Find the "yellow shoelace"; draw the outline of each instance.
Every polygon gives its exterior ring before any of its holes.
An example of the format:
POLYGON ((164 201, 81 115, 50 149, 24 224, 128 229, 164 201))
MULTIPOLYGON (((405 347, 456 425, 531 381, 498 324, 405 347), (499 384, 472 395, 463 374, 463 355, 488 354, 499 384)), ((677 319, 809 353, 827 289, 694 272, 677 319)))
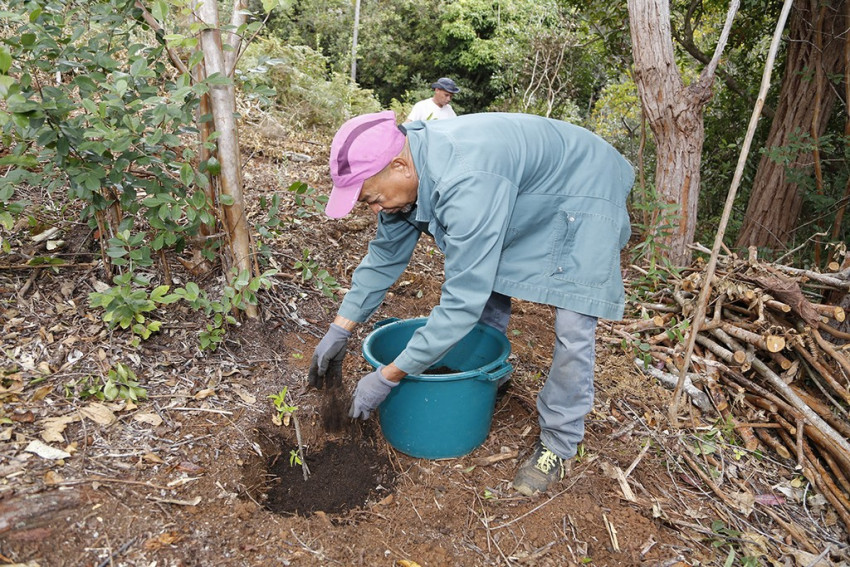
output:
POLYGON ((548 475, 554 466, 559 466, 559 476, 563 479, 564 471, 562 460, 557 455, 547 449, 542 452, 542 453, 538 459, 536 467, 543 472, 548 475))

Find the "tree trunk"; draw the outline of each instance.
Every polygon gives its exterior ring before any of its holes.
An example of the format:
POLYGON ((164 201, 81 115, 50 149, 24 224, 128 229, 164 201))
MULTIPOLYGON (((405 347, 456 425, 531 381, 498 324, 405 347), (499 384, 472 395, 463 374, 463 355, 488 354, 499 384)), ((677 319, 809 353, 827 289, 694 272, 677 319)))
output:
MULTIPOLYGON (((221 195, 231 197, 232 204, 223 206, 233 263, 240 273, 253 274, 250 251, 250 238, 245 211, 242 189, 241 162, 238 140, 238 132, 235 116, 235 87, 231 84, 211 84, 210 93, 215 128, 220 134, 217 141, 221 174, 221 195)), ((199 4, 197 10, 199 19, 207 26, 200 32, 200 42, 204 55, 205 70, 208 77, 217 73, 225 78, 229 70, 225 65, 225 59, 222 47, 217 2, 204 2, 199 4)), ((257 317, 257 306, 245 305, 245 312, 248 317, 257 317)))
POLYGON ((351 66, 350 77, 352 83, 356 83, 357 65, 357 59, 358 37, 360 14, 360 8, 361 4, 360 0, 355 0, 355 8, 352 41, 351 66))
MULTIPOLYGON (((765 147, 770 150, 791 145, 794 140, 807 133, 816 141, 823 135, 836 99, 835 89, 823 84, 819 90, 812 82, 817 77, 828 77, 843 74, 843 36, 847 23, 843 13, 844 0, 828 0, 823 11, 819 0, 799 0, 795 3, 790 22, 790 34, 785 73, 780 92, 780 98, 765 147), (821 53, 816 47, 819 41, 824 45, 821 53), (820 26, 822 38, 816 37, 820 26), (817 66, 821 67, 821 72, 813 71, 817 66)), ((778 163, 766 154, 761 157, 736 246, 742 249, 751 246, 782 248, 790 239, 797 225, 803 202, 803 190, 789 178, 789 170, 796 170, 797 174, 813 168, 814 157, 811 151, 801 151, 787 163, 778 163)))
POLYGON ((697 208, 700 179, 700 167, 704 130, 702 108, 712 95, 711 87, 717 62, 737 6, 734 2, 712 63, 707 66, 698 80, 688 87, 684 85, 675 62, 668 0, 629 0, 628 5, 635 71, 635 79, 648 122, 657 142, 657 162, 655 185, 662 206, 652 228, 660 232, 662 243, 668 247, 666 255, 674 265, 689 264, 691 253, 687 245, 692 244, 696 226, 697 208), (663 217, 675 213, 675 218, 663 217))

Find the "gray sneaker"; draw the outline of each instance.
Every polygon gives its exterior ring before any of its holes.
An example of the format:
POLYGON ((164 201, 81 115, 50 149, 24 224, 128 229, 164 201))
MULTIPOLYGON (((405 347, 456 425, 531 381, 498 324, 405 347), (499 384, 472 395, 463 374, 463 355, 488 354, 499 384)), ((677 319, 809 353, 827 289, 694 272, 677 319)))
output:
POLYGON ((564 478, 570 467, 570 462, 563 459, 545 447, 542 442, 538 442, 534 452, 519 468, 513 482, 514 489, 526 496, 531 496, 539 492, 544 492, 564 478))

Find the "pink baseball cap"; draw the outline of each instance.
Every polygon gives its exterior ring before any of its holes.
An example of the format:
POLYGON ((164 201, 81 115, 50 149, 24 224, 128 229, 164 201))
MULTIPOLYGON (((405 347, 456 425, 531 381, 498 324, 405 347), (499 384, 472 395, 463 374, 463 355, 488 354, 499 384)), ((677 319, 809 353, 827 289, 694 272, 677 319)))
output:
POLYGON ((397 125, 394 111, 389 110, 381 112, 358 116, 345 122, 335 135, 331 146, 330 165, 333 187, 325 211, 330 218, 341 218, 351 211, 358 200, 364 181, 382 170, 401 152, 405 142, 405 136, 397 125))

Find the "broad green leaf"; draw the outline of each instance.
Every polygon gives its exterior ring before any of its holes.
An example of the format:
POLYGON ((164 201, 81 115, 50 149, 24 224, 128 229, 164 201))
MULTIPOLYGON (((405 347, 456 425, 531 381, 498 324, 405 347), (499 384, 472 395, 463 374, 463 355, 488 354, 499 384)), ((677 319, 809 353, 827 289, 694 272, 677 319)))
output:
POLYGON ((151 8, 151 12, 156 20, 162 23, 166 23, 166 19, 168 16, 168 7, 167 3, 163 0, 156 0, 151 8))
POLYGON ((193 52, 189 59, 189 67, 191 68, 201 63, 204 59, 204 55, 202 51, 198 50, 198 51, 193 52))
POLYGON ((284 10, 288 8, 291 3, 291 0, 262 0, 263 9, 266 13, 270 12, 274 9, 279 7, 284 10))
POLYGON ((180 34, 167 34, 162 37, 169 44, 180 44, 186 39, 184 35, 180 34))
POLYGON ((184 162, 181 167, 180 172, 180 176, 181 180, 184 185, 189 186, 192 184, 194 177, 194 171, 192 167, 189 163, 184 162))
MULTIPOLYGON (((14 85, 15 85, 15 80, 11 77, 4 75, 0 75, 0 97, 6 98, 14 85)), ((9 114, 3 111, 2 115, 7 115, 9 114)))
POLYGON ((112 401, 117 397, 118 393, 118 388, 113 382, 109 381, 106 385, 103 390, 104 395, 106 399, 112 401))
POLYGON ((166 285, 160 285, 155 288, 151 292, 150 297, 151 301, 160 302, 162 298, 169 290, 170 286, 166 285))
POLYGON ((11 54, 8 49, 4 46, 0 46, 0 73, 6 73, 10 69, 12 62, 12 58, 11 54))

